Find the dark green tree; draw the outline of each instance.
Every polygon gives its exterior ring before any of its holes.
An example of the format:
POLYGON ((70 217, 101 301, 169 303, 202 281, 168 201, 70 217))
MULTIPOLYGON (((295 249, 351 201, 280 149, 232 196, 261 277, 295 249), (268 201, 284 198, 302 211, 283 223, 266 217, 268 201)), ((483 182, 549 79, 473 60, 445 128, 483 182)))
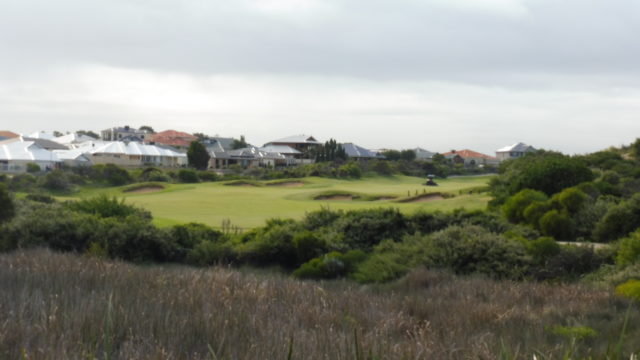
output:
POLYGON ((11 218, 15 214, 15 210, 13 201, 9 193, 5 184, 0 183, 0 223, 1 223, 11 218))
POLYGON ((330 139, 318 148, 315 155, 316 162, 343 162, 347 160, 347 154, 342 145, 337 143, 335 139, 330 139))
POLYGON ((154 129, 150 126, 148 126, 144 125, 146 126, 142 126, 138 129, 142 131, 147 131, 149 133, 153 134, 155 133, 154 129))
POLYGON ((241 135, 239 141, 238 139, 234 139, 233 141, 232 148, 235 149, 241 149, 247 147, 248 145, 245 139, 245 135, 241 135))
POLYGON ((82 130, 80 130, 76 132, 77 134, 82 136, 82 135, 94 138, 95 139, 99 139, 100 136, 96 133, 92 131, 88 130, 90 131, 82 130))
POLYGON ((189 166, 193 167, 199 170, 203 170, 207 168, 210 156, 204 145, 201 143, 196 141, 192 141, 187 152, 187 155, 189 166))

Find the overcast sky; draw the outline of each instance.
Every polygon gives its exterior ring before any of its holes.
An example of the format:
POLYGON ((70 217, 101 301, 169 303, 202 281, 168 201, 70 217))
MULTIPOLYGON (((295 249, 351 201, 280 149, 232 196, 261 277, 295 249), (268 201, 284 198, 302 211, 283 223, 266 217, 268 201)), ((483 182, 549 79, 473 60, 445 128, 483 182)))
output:
POLYGON ((238 137, 243 133, 248 141, 257 145, 289 135, 310 134, 323 141, 331 138, 371 148, 424 148, 438 152, 467 148, 491 154, 498 148, 521 141, 537 147, 572 153, 585 153, 633 142, 640 134, 640 6, 638 0, 178 0, 3 0, 0 4, 0 128, 27 134, 41 130, 100 130, 114 126, 151 126, 158 131, 170 129, 238 137))

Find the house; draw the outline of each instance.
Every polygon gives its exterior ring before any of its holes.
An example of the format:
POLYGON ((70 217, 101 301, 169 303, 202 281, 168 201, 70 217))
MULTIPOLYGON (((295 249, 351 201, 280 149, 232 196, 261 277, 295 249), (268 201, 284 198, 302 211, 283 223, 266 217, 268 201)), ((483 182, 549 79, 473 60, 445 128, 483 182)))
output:
POLYGON ((181 153, 171 149, 153 145, 147 145, 136 142, 95 142, 81 148, 90 154, 92 163, 97 164, 106 164, 108 163, 128 167, 134 167, 148 165, 167 167, 179 167, 186 166, 188 162, 186 154, 181 153))
POLYGON ((286 145, 270 145, 259 148, 260 151, 270 153, 278 153, 283 155, 288 158, 293 159, 298 159, 302 158, 302 152, 291 147, 286 145))
POLYGON ((8 139, 17 138, 21 135, 10 131, 0 131, 0 141, 8 139))
POLYGON ((124 141, 128 139, 130 141, 144 141, 149 134, 146 130, 140 130, 127 126, 122 127, 115 127, 101 131, 101 139, 104 141, 124 141))
POLYGON ((494 157, 471 150, 467 149, 462 150, 453 150, 447 153, 444 153, 443 156, 448 159, 455 163, 463 164, 466 166, 476 166, 495 165, 498 163, 498 159, 494 157))
POLYGON ((301 161, 292 156, 299 153, 294 149, 289 149, 295 151, 288 155, 277 152, 267 151, 273 148, 259 148, 251 146, 245 148, 227 151, 208 151, 211 157, 209 163, 209 168, 214 169, 225 169, 232 165, 237 165, 243 168, 268 167, 280 167, 297 165, 301 161))
POLYGON ((15 173, 23 173, 27 171, 27 164, 37 164, 43 170, 50 170, 60 167, 61 161, 55 153, 43 148, 33 141, 26 141, 19 137, 20 141, 4 141, 0 142, 0 172, 15 173))
POLYGON ((36 132, 32 133, 24 137, 32 138, 49 140, 53 140, 57 136, 53 133, 55 132, 43 131, 39 131, 41 132, 36 132))
POLYGON ((149 134, 145 140, 146 143, 155 144, 159 144, 183 148, 188 148, 192 142, 199 139, 195 136, 187 133, 174 130, 168 130, 160 132, 153 134, 149 134))
POLYGON ((536 150, 535 148, 529 145, 520 142, 509 146, 507 146, 500 149, 496 150, 496 158, 500 161, 522 157, 527 153, 531 152, 535 152, 536 150))
POLYGON ((323 145, 312 136, 302 135, 298 135, 296 136, 292 136, 276 140, 269 142, 264 145, 265 147, 271 145, 281 145, 288 146, 304 154, 308 154, 309 150, 310 150, 319 146, 323 145))
POLYGON ((384 159, 384 156, 376 152, 364 148, 359 146, 352 143, 343 143, 341 145, 347 155, 349 159, 357 161, 364 161, 374 159, 384 159))
POLYGON ((419 147, 416 148, 412 150, 416 153, 416 160, 421 161, 431 162, 433 160, 433 156, 437 154, 437 153, 429 151, 419 147))
POLYGON ((76 133, 72 133, 64 135, 51 139, 51 140, 63 145, 65 145, 69 147, 90 141, 94 141, 97 140, 92 137, 85 135, 80 135, 76 133))
POLYGON ((69 167, 88 166, 92 166, 91 155, 85 152, 85 149, 81 148, 75 148, 77 149, 63 150, 53 150, 53 153, 61 160, 64 165, 69 167))

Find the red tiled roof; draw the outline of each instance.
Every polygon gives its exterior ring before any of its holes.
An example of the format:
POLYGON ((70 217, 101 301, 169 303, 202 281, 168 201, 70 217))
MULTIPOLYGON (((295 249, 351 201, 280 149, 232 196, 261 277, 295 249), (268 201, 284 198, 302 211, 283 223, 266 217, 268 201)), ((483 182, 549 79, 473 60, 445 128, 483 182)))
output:
POLYGON ((463 158, 478 158, 491 159, 495 159, 495 157, 494 157, 477 152, 467 149, 463 149, 465 150, 457 150, 449 152, 443 154, 443 156, 453 155, 454 153, 458 155, 463 158))
POLYGON ((11 138, 16 138, 20 136, 20 135, 10 131, 0 131, 0 137, 11 138))
POLYGON ((196 136, 183 132, 172 130, 167 130, 159 133, 152 134, 147 137, 147 141, 156 143, 161 144, 173 146, 181 146, 185 147, 190 145, 191 142, 197 140, 196 136))

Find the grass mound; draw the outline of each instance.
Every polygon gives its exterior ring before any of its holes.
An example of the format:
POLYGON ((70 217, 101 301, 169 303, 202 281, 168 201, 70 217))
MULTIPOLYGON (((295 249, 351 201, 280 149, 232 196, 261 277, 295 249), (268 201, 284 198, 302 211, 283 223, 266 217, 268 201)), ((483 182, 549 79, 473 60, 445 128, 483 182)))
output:
POLYGON ((260 182, 248 180, 233 180, 235 181, 231 181, 224 184, 226 186, 250 187, 260 187, 264 185, 260 182))
POLYGON ((305 185, 306 184, 302 181, 298 180, 278 180, 276 181, 272 181, 265 184, 266 186, 279 187, 300 187, 305 185))
POLYGON ((454 196, 452 194, 436 192, 434 193, 425 193, 413 196, 408 197, 398 200, 398 202, 403 203, 413 203, 426 202, 443 200, 454 196))
POLYGON ((148 182, 144 183, 133 184, 128 186, 123 189, 122 192, 132 194, 137 194, 157 192, 165 189, 165 185, 160 183, 152 182, 148 182))

